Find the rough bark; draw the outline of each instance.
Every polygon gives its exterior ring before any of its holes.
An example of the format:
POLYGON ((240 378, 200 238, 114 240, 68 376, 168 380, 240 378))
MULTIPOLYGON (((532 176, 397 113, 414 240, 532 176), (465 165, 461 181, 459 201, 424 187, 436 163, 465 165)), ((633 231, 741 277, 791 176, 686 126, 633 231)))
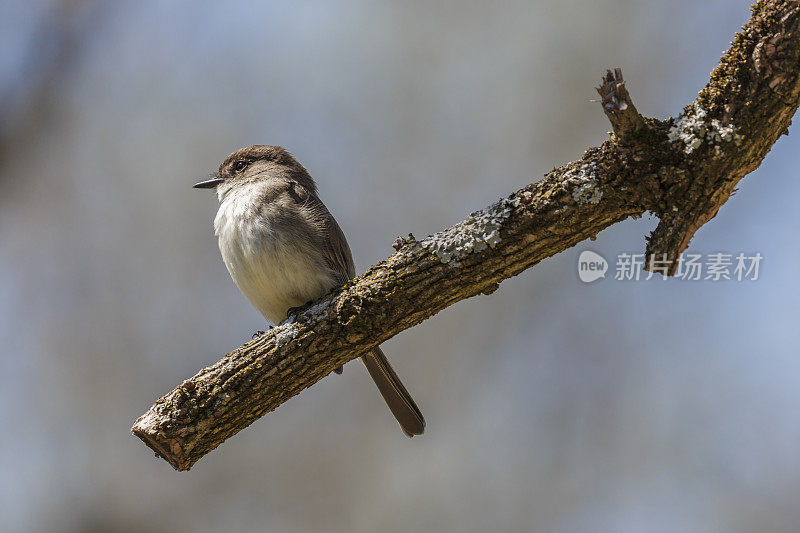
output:
POLYGON ((758 167, 777 139, 786 132, 800 100, 800 6, 798 0, 763 0, 753 5, 751 17, 711 75, 710 82, 678 118, 661 121, 642 117, 633 105, 619 70, 607 73, 598 89, 615 133, 599 147, 589 149, 581 159, 550 171, 545 178, 470 216, 454 226, 420 241, 411 237, 395 241, 397 252, 332 294, 205 368, 163 397, 135 422, 132 431, 177 470, 186 470, 222 442, 350 360, 462 299, 495 291, 499 283, 629 217, 638 217, 648 210, 659 216, 661 222, 646 243, 650 269, 674 272, 678 258, 698 228, 715 216, 743 177, 758 167))

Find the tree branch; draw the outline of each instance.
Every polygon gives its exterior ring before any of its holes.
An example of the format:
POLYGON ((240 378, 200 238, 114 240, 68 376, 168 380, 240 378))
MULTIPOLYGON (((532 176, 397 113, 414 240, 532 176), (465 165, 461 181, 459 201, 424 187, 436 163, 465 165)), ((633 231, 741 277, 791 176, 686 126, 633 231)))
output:
POLYGON ((698 228, 712 218, 745 175, 756 169, 778 138, 786 132, 800 100, 800 7, 797 0, 762 0, 752 7, 752 18, 737 36, 695 101, 677 118, 664 121, 642 118, 632 103, 619 70, 604 77, 598 91, 615 132, 610 140, 586 152, 583 158, 549 172, 545 178, 473 214, 452 227, 419 241, 411 237, 394 242, 397 252, 319 302, 204 369, 160 399, 135 422, 131 431, 178 470, 185 470, 224 441, 342 365, 402 331, 416 325, 459 300, 496 291, 499 283, 627 218, 652 211, 661 221, 646 243, 648 260, 664 261, 673 274, 679 257, 698 228))

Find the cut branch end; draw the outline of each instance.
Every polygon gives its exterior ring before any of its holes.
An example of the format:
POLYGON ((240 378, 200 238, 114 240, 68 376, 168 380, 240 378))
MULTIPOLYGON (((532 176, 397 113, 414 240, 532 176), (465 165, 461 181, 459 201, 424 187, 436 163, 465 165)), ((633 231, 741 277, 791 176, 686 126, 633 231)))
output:
POLYGON ((645 123, 644 119, 639 113, 633 103, 625 85, 621 68, 615 68, 613 72, 609 69, 601 81, 601 85, 595 89, 601 97, 601 102, 605 113, 612 125, 615 134, 618 138, 624 139, 636 133, 645 123))

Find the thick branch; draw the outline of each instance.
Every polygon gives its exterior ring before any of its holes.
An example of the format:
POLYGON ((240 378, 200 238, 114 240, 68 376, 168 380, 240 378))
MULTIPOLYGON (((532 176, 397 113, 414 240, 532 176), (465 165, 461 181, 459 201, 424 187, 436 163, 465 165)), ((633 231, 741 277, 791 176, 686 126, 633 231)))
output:
POLYGON ((632 105, 619 72, 604 78, 600 91, 616 135, 599 147, 588 150, 580 160, 551 171, 545 178, 472 215, 458 224, 419 242, 411 237, 395 241, 396 253, 320 302, 207 367, 162 398, 137 420, 131 431, 178 470, 186 470, 222 442, 346 362, 464 298, 495 291, 500 282, 596 234, 607 226, 651 210, 662 218, 647 245, 650 257, 664 256, 674 271, 675 261, 698 228, 715 215, 741 178, 758 166, 779 136, 786 132, 800 99, 800 11, 797 0, 764 0, 754 6, 752 19, 737 37, 712 76, 710 83, 677 120, 660 121, 642 118, 632 105))

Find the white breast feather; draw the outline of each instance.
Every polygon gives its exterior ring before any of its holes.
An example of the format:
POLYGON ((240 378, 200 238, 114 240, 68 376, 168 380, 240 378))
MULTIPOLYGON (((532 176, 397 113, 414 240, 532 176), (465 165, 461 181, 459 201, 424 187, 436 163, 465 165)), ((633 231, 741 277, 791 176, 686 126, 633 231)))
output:
POLYGON ((252 200, 259 197, 252 188, 261 186, 257 183, 252 185, 239 187, 229 192, 222 200, 214 224, 220 250, 225 264, 233 280, 252 305, 274 324, 278 324, 286 318, 288 308, 302 305, 327 293, 336 285, 329 269, 320 267, 319 262, 309 257, 307 251, 278 233, 270 220, 274 213, 269 206, 256 206, 252 200))

